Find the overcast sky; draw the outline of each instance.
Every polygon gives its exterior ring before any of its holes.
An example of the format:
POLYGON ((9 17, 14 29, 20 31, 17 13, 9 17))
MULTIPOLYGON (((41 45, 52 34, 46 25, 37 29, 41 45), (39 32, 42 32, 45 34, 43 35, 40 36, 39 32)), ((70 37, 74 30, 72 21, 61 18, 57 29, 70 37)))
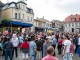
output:
MULTIPOLYGON (((80 0, 27 0, 27 2, 26 2, 29 8, 30 6, 34 11, 35 17, 36 17, 42 18, 44 15, 44 18, 51 21, 51 20, 55 19, 63 21, 68 15, 75 14, 80 14, 80 0)), ((6 0, 0 0, 5 3, 8 1, 6 0)), ((8 0, 9 2, 14 1, 19 1, 17 0, 8 0)))

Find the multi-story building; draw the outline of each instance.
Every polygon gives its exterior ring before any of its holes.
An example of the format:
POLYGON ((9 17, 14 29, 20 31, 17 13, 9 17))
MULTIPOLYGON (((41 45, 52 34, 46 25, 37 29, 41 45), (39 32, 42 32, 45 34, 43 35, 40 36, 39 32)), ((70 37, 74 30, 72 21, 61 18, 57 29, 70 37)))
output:
POLYGON ((38 18, 34 19, 34 30, 36 31, 43 32, 47 32, 49 29, 50 31, 52 26, 51 23, 47 20, 43 18, 45 17, 41 18, 38 18))
MULTIPOLYGON (((4 5, 0 0, 0 22, 1 24, 2 19, 2 8, 4 5)), ((1 25, 0 26, 0 33, 2 29, 1 26, 1 25)))
POLYGON ((64 24, 64 32, 80 32, 80 15, 78 14, 74 15, 71 15, 66 18, 65 17, 64 24))
POLYGON ((24 0, 19 0, 18 2, 10 2, 10 3, 6 3, 5 6, 2 8, 2 19, 4 23, 2 24, 5 25, 3 26, 3 33, 8 28, 11 27, 11 31, 15 31, 15 30, 18 30, 18 28, 31 27, 30 29, 31 29, 31 31, 33 31, 33 27, 30 26, 33 26, 33 22, 34 22, 34 12, 33 12, 33 9, 27 7, 27 5, 24 0), (7 19, 8 21, 6 21, 7 19), (5 21, 6 21, 6 22, 5 21))
POLYGON ((2 19, 2 8, 4 5, 0 0, 0 22, 2 19))
POLYGON ((63 22, 58 20, 53 20, 51 21, 52 23, 52 27, 54 32, 63 32, 63 22))

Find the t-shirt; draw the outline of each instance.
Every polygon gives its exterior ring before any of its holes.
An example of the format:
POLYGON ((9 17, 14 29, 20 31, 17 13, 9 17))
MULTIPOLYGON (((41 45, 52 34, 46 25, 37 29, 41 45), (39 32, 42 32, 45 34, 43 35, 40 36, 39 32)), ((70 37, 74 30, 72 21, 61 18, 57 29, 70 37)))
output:
POLYGON ((57 60, 59 59, 55 57, 50 55, 48 55, 41 60, 57 60))
POLYGON ((63 44, 66 46, 66 50, 65 53, 69 53, 70 51, 71 41, 69 40, 65 40, 63 44))
POLYGON ((61 38, 58 42, 59 45, 62 45, 63 40, 61 38))
POLYGON ((37 48, 36 43, 33 41, 31 41, 30 44, 30 55, 35 55, 34 49, 37 48))

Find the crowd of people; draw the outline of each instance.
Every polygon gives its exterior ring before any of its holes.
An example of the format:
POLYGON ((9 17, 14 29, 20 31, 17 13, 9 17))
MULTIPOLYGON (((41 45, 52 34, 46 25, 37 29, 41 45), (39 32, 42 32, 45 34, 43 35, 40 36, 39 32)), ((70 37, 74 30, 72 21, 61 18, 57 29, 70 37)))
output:
POLYGON ((39 32, 37 33, 17 33, 15 32, 10 35, 8 34, 4 34, 0 33, 0 55, 3 56, 4 56, 5 60, 9 60, 8 59, 9 56, 10 60, 13 60, 13 57, 15 57, 17 58, 19 56, 18 54, 19 52, 17 51, 20 51, 22 55, 21 58, 22 56, 22 60, 37 60, 36 58, 37 56, 38 60, 58 60, 60 59, 56 57, 56 54, 61 55, 62 55, 63 59, 64 60, 73 60, 73 58, 71 58, 75 56, 73 56, 75 52, 76 55, 77 53, 80 58, 80 34, 74 33, 73 34, 67 33, 58 33, 54 34, 54 33, 51 34, 39 32), (14 56, 14 52, 15 52, 15 56, 14 56), (57 50, 58 52, 55 51, 57 50))

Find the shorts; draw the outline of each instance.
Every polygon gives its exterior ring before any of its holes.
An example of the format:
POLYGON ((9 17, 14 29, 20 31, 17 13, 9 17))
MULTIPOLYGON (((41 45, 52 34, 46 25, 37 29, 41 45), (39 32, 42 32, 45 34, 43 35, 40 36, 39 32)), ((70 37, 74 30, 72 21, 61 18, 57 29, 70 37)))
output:
POLYGON ((28 58, 28 53, 22 53, 22 59, 28 59, 29 57, 28 58))

